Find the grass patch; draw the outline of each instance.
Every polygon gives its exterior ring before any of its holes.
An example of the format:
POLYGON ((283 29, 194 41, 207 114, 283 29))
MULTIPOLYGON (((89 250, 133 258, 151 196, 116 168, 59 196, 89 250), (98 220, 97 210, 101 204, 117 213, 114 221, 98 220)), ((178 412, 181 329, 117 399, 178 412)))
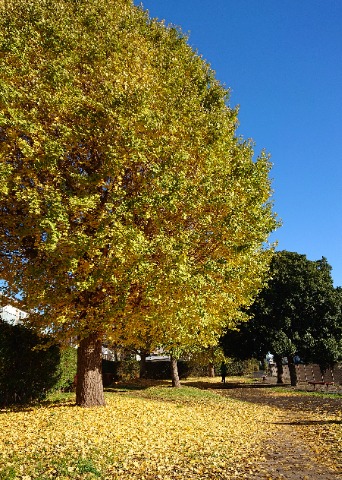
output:
POLYGON ((80 474, 89 473, 93 474, 96 478, 101 477, 101 473, 100 472, 94 465, 91 459, 82 459, 82 458, 77 461, 76 467, 78 471, 80 474))
POLYGON ((5 468, 0 470, 0 480, 13 480, 17 478, 17 476, 14 468, 12 467, 5 467, 5 468))
POLYGON ((188 386, 183 386, 179 388, 173 388, 169 386, 155 386, 139 392, 139 397, 145 397, 151 399, 159 399, 182 403, 187 402, 200 401, 205 400, 222 401, 222 397, 210 391, 188 386))

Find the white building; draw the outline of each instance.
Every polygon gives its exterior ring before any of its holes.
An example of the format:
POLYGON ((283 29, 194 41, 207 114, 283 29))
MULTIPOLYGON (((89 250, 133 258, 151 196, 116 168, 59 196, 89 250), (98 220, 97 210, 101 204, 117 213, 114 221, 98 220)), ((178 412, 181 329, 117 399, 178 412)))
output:
POLYGON ((28 315, 27 313, 12 305, 9 304, 4 306, 0 306, 0 318, 4 321, 12 325, 16 325, 20 323, 22 323, 22 319, 27 317, 28 315))

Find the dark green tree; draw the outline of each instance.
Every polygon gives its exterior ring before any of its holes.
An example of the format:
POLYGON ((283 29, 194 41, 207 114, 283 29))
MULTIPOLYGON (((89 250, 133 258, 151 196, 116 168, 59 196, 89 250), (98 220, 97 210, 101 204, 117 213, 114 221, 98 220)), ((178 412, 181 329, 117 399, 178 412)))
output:
POLYGON ((271 278, 266 287, 261 291, 248 312, 251 318, 249 322, 240 325, 239 331, 228 330, 221 342, 226 355, 242 359, 254 356, 260 359, 269 351, 273 353, 278 369, 278 382, 282 383, 282 358, 287 356, 292 386, 297 384, 296 371, 293 358, 296 354, 305 362, 317 362, 323 370, 340 360, 342 355, 341 289, 334 289, 331 274, 331 268, 325 258, 315 261, 308 260, 306 256, 294 252, 282 251, 276 253, 272 261, 270 270, 271 278))
POLYGON ((15 403, 25 403, 37 399, 42 399, 50 389, 55 388, 61 380, 62 372, 62 368, 60 364, 60 350, 57 345, 53 345, 47 348, 35 348, 47 344, 48 339, 39 337, 31 330, 22 325, 10 325, 0 319, 0 404, 7 405, 15 403))

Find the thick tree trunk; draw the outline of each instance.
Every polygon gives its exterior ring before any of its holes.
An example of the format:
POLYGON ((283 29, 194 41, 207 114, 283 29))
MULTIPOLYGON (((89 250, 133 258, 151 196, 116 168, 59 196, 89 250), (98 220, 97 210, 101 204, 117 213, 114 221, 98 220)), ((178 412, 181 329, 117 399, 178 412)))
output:
POLYGON ((171 357, 170 361, 171 367, 171 373, 172 383, 172 387, 178 388, 181 386, 179 378, 178 370, 177 359, 172 356, 171 357))
POLYGON ((77 352, 77 374, 76 397, 76 404, 83 407, 105 406, 105 402, 103 389, 102 372, 102 358, 101 353, 102 345, 101 338, 97 333, 93 333, 81 340, 77 352))
POLYGON ((140 370, 139 375, 140 379, 142 379, 147 378, 147 374, 146 361, 147 353, 142 351, 140 353, 140 370))
POLYGON ((290 356, 288 356, 288 365, 289 369, 291 386, 297 386, 298 381, 297 377, 297 373, 296 366, 293 360, 293 358, 290 354, 290 356))
POLYGON ((277 368, 277 383, 280 384, 284 384, 284 380, 283 375, 284 374, 282 361, 282 357, 279 355, 274 355, 274 360, 276 364, 277 368))
POLYGON ((208 366, 208 375, 210 378, 214 378, 215 376, 215 370, 214 365, 211 361, 208 366))

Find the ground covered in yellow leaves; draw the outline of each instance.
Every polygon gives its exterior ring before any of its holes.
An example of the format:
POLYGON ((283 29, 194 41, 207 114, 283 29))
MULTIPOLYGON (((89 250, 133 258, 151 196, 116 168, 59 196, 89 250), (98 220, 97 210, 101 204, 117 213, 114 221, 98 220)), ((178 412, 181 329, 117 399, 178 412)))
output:
MULTIPOLYGON (((189 383, 180 389, 172 389, 168 384, 156 386, 125 387, 119 386, 106 393, 107 408, 83 409, 75 406, 73 395, 66 401, 49 403, 27 408, 2 410, 0 416, 0 479, 42 480, 55 479, 136 479, 143 480, 194 479, 287 478, 280 469, 270 477, 266 466, 275 461, 270 459, 268 446, 271 437, 276 448, 279 433, 293 426, 304 438, 308 438, 308 447, 314 456, 329 450, 330 465, 326 466, 332 474, 337 470, 341 437, 341 420, 338 409, 327 415, 326 410, 306 411, 305 425, 292 415, 290 406, 276 404, 274 394, 278 399, 286 398, 284 393, 269 389, 235 388, 217 389, 222 385, 216 380, 216 384, 189 383), (319 426, 315 444, 310 444, 313 438, 313 428, 319 426), (262 402, 261 397, 270 399, 262 402), (283 416, 288 411, 289 417, 283 416)), ((295 394, 289 393, 290 398, 294 398, 295 394)))

